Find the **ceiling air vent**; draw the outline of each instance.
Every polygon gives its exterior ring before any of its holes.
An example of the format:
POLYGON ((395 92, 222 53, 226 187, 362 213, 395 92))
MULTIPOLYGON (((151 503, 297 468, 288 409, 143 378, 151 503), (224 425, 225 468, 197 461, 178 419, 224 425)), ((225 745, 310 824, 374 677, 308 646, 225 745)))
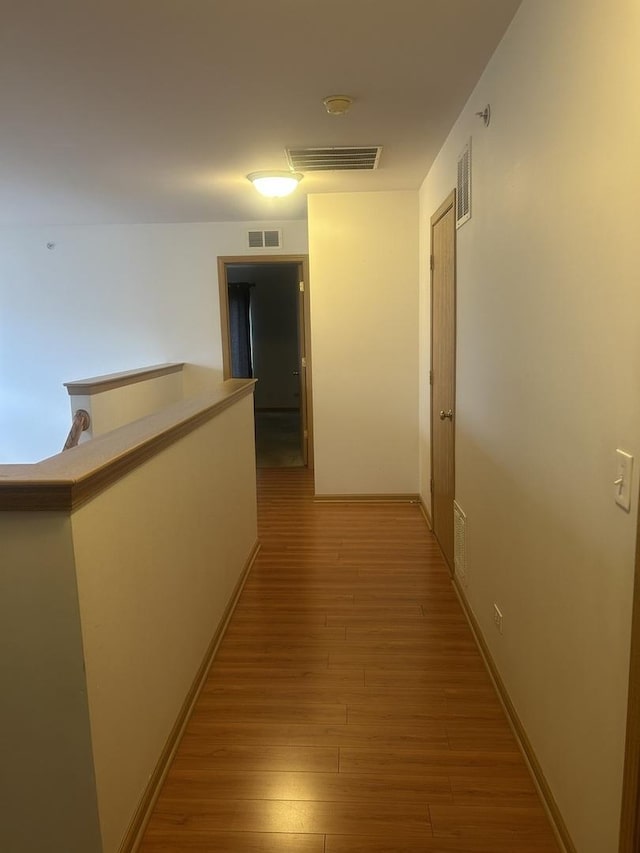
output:
POLYGON ((362 170, 375 170, 378 166, 382 150, 382 146, 366 146, 364 147, 335 147, 286 149, 286 154, 291 168, 299 172, 362 170))
POLYGON ((282 231, 279 229, 273 229, 269 230, 248 230, 248 247, 257 249, 268 248, 282 248, 282 231))
POLYGON ((471 138, 469 141, 458 158, 457 167, 456 217, 456 227, 458 228, 471 218, 471 138))

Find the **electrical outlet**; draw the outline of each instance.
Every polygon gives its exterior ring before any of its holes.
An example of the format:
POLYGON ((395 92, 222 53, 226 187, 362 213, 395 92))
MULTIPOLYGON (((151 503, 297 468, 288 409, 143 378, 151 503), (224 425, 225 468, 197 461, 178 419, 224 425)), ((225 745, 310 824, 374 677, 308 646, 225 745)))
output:
POLYGON ((493 616, 494 622, 500 634, 504 633, 503 632, 503 615, 497 604, 494 603, 493 608, 493 616))

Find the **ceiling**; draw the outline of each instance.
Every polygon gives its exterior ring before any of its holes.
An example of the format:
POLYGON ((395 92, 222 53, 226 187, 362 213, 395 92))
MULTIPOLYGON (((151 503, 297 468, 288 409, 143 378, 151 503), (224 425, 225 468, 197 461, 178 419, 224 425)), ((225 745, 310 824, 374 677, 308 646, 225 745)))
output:
POLYGON ((3 0, 0 39, 0 223, 8 225, 220 221, 305 218, 307 193, 417 189, 519 4, 519 0, 58 0, 50 5, 38 0, 3 0), (290 199, 266 200, 259 196, 244 176, 250 171, 286 167, 286 146, 383 145, 380 168, 373 172, 309 173, 290 199), (347 116, 333 117, 324 112, 322 98, 335 93, 352 95, 355 103, 347 116))

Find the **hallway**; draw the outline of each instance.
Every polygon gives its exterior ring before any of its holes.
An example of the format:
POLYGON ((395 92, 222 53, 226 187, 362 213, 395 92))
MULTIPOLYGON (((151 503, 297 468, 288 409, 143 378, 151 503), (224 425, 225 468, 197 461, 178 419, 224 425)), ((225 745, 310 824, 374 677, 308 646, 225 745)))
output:
POLYGON ((437 546, 417 506, 403 503, 315 503, 310 472, 292 468, 258 471, 259 533, 262 545, 152 815, 140 852, 196 851, 216 853, 557 853, 558 846, 462 613, 437 546))

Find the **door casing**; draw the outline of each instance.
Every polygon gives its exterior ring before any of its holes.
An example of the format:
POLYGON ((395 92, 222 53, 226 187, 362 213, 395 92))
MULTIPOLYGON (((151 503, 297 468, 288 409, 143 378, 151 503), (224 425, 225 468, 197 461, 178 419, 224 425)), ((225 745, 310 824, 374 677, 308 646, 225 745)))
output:
POLYGON ((313 469, 314 456, 313 449, 312 385, 310 334, 309 267, 307 255, 252 255, 248 256, 218 256, 218 274, 223 364, 223 379, 231 379, 231 348, 229 318, 228 285, 227 269, 229 265, 298 264, 299 281, 304 283, 304 288, 299 297, 299 315, 300 357, 305 359, 305 364, 299 364, 301 403, 301 413, 303 436, 303 459, 308 468, 313 469))
POLYGON ((455 189, 431 217, 431 367, 430 376, 431 398, 431 503, 433 530, 452 575, 454 570, 453 542, 454 538, 453 507, 455 484, 455 393, 456 317, 456 229, 455 224, 456 196, 455 189), (452 420, 440 420, 440 409, 453 412, 452 420), (444 239, 443 250, 440 241, 441 233, 444 239))
POLYGON ((619 853, 640 853, 640 507, 639 505, 636 538, 636 555, 633 600, 628 702, 625 759, 619 849, 619 853))

